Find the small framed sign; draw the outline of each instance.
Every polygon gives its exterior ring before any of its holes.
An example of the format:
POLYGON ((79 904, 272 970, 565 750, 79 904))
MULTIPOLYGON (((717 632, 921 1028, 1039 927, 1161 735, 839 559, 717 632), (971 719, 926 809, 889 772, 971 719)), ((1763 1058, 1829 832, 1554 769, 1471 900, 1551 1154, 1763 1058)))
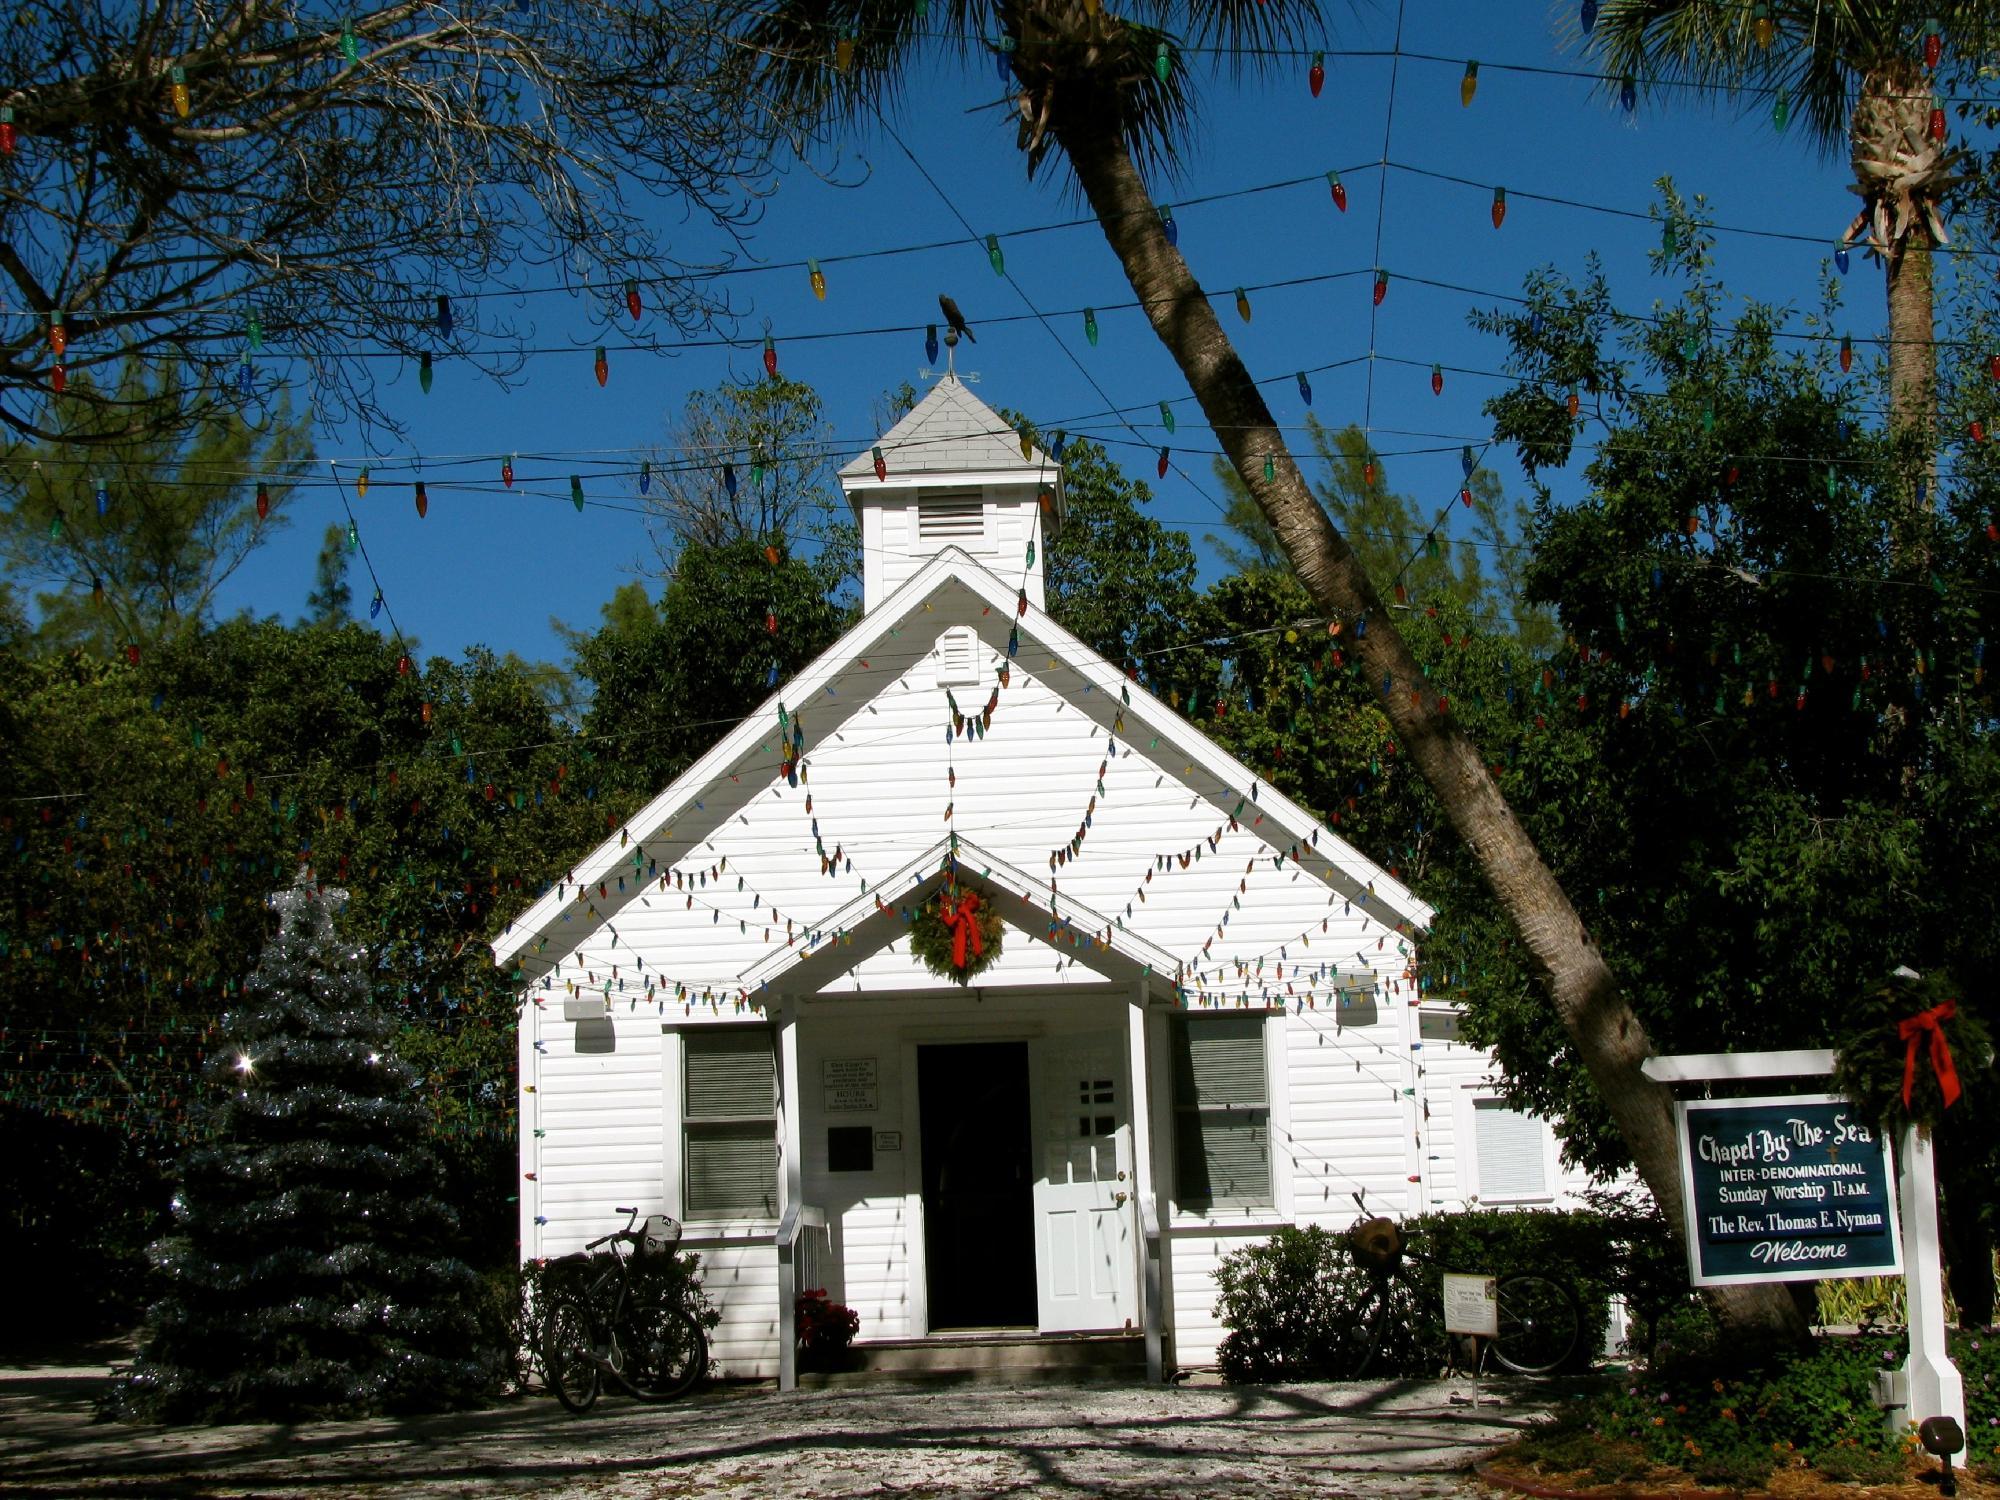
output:
POLYGON ((823 1105, 825 1113, 873 1113, 879 1108, 878 1061, 875 1057, 826 1058, 822 1062, 823 1105))
POLYGON ((1497 1279, 1491 1276, 1445 1273, 1443 1277, 1445 1328, 1448 1333, 1498 1338, 1497 1300, 1497 1279))
POLYGON ((902 1132, 898 1130, 877 1130, 874 1135, 874 1148, 877 1153, 899 1153, 902 1149, 902 1132))
POLYGON ((1691 1281, 1698 1286, 1845 1278, 1901 1273, 1902 1259, 1893 1168, 1887 1140, 1846 1099, 1833 1094, 1683 1102, 1675 1105, 1685 1199, 1691 1281))

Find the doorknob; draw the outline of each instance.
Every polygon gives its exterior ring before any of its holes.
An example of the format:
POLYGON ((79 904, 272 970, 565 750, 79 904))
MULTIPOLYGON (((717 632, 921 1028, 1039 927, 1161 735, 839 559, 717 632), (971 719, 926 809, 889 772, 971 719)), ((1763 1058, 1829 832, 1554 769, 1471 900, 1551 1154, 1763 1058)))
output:
POLYGON ((1114 1207, 1122 1208, 1127 1201, 1128 1195, 1124 1192, 1120 1191, 1113 1194, 1113 1201, 1114 1207))

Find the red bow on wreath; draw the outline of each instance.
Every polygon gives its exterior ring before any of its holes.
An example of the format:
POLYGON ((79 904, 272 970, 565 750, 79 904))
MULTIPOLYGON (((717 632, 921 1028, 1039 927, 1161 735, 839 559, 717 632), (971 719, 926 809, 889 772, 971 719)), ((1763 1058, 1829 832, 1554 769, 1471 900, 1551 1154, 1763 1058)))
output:
POLYGON ((1909 1108, 1916 1071, 1918 1051, 1924 1034, 1928 1033, 1931 1064, 1938 1080, 1944 1106, 1947 1110, 1960 1097, 1962 1090, 1951 1053, 1941 1025, 1956 1015, 1956 1001, 1948 1000, 1898 1023, 1899 1036, 1906 1042, 1906 1051, 1903 1096, 1904 1107, 1909 1108))
POLYGON ((975 893, 968 891, 954 901, 950 896, 942 899, 939 906, 939 917, 953 937, 952 961, 955 968, 966 968, 968 961, 968 939, 972 957, 983 955, 983 942, 975 915, 981 903, 975 893))

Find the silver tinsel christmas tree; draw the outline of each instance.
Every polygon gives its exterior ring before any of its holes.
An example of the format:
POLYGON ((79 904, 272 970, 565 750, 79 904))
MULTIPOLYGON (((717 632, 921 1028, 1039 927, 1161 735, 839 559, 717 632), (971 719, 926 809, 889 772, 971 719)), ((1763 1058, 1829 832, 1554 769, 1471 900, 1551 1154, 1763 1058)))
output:
POLYGON ((313 886, 303 870, 294 885, 270 897, 280 921, 238 1008, 223 1018, 224 1044, 207 1068, 208 1112, 201 1140, 185 1155, 174 1205, 175 1233, 150 1247, 164 1293, 150 1310, 138 1360, 120 1390, 118 1407, 133 1418, 170 1421, 280 1420, 461 1406, 478 1400, 498 1379, 498 1352, 481 1346, 475 1273, 441 1249, 455 1228, 414 1073, 390 1055, 391 1019, 372 1001, 363 954, 343 949, 332 922, 347 893, 313 886))

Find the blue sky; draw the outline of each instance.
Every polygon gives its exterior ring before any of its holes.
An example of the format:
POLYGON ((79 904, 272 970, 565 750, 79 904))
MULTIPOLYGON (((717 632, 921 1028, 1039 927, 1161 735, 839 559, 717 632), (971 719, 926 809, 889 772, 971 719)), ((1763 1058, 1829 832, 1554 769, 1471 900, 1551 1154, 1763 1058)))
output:
MULTIPOLYGON (((689 391, 758 374, 767 319, 785 373, 820 390, 845 455, 870 446, 874 402, 925 366, 922 325, 937 320, 936 293, 952 291, 979 335, 960 357, 987 402, 1106 441, 1127 470, 1153 483, 1156 445, 1173 447, 1178 472, 1155 484, 1154 514, 1197 537, 1216 528, 1215 442, 1140 313, 1099 230, 1079 203, 1053 181, 1027 182, 990 61, 918 75, 892 130, 854 129, 839 154, 840 187, 798 168, 779 180, 746 250, 764 269, 731 277, 742 344, 660 355, 612 350, 607 387, 592 379, 592 323, 583 306, 561 295, 534 296, 520 310, 542 345, 578 344, 577 352, 534 357, 510 392, 445 361, 428 397, 407 374, 387 395, 410 428, 406 444, 339 428, 318 434, 320 456, 344 467, 425 464, 429 518, 416 517, 407 487, 379 483, 353 505, 390 613, 433 654, 476 644, 560 660, 551 617, 587 627, 611 593, 653 560, 630 479, 586 479, 586 511, 569 504, 569 473, 636 462, 637 451, 661 442, 689 391), (1087 345, 1077 308, 1099 307, 1100 345, 1087 345), (999 235, 1009 280, 995 275, 981 240, 999 235), (795 261, 826 262, 823 303, 795 261), (499 455, 517 453, 515 493, 499 488, 499 455), (942 248, 846 261, 838 257, 938 242, 942 248), (1164 433, 1158 401, 1174 402, 1177 433, 1164 433)), ((1811 243, 1723 233, 1717 258, 1733 293, 1809 306, 1833 242, 1855 210, 1845 165, 1772 128, 1768 106, 1705 108, 1682 99, 1643 99, 1633 117, 1597 93, 1557 38, 1574 8, 1535 0, 1411 0, 1362 7, 1329 38, 1324 92, 1310 97, 1305 56, 1263 81, 1202 74, 1203 118, 1179 182, 1154 186, 1179 223, 1179 245, 1254 373, 1288 428, 1306 415, 1291 372, 1348 362, 1312 375, 1314 415, 1331 426, 1366 422, 1395 487, 1442 508, 1458 487, 1460 445, 1487 438, 1479 403, 1502 387, 1497 372, 1503 351, 1467 326, 1466 313, 1519 292, 1524 274, 1544 264, 1577 275, 1598 252, 1622 307, 1640 309, 1675 292, 1646 268, 1658 223, 1534 200, 1536 194, 1645 214, 1662 175, 1707 198, 1718 223, 1810 237, 1811 243), (1474 103, 1458 100, 1467 59, 1481 62, 1474 103), (1509 189, 1504 227, 1491 226, 1492 184, 1509 189), (1335 210, 1323 173, 1340 172, 1349 207, 1335 210), (1236 286, 1252 287, 1250 324, 1232 311, 1236 286), (1371 319, 1373 266, 1392 279, 1371 319), (1448 367, 1442 396, 1430 393, 1431 363, 1448 367)), ((222 608, 299 614, 325 523, 346 518, 337 493, 319 485, 296 498, 293 523, 231 580, 222 608)), ((1857 347, 1883 324, 1880 270, 1856 255, 1844 288, 1857 347)), ((699 260, 716 242, 661 204, 678 252, 699 260)), ((359 566, 351 581, 362 613, 374 584, 359 566)), ((1518 489, 1512 455, 1496 453, 1493 465, 1518 489)))

